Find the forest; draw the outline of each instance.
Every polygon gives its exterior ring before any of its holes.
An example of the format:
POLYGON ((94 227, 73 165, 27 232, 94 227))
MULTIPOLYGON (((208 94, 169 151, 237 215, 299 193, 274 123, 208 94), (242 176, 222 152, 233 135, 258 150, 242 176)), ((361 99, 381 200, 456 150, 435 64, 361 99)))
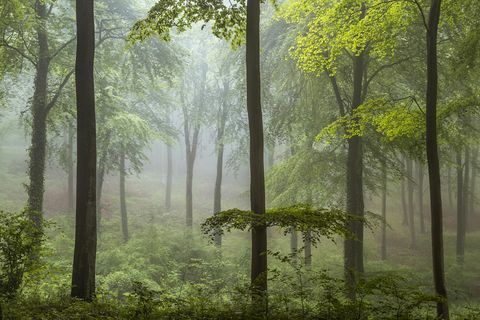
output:
POLYGON ((473 0, 0 0, 0 320, 7 319, 280 319, 334 319, 357 320, 384 319, 480 319, 480 167, 480 2, 473 0))

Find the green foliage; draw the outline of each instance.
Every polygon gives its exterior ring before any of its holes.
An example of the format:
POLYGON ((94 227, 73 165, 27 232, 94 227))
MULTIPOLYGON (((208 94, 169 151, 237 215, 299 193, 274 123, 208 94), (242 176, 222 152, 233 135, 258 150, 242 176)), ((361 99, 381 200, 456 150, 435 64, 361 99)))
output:
POLYGON ((189 29, 196 23, 203 23, 202 29, 207 22, 212 22, 212 31, 215 36, 231 41, 236 46, 240 45, 243 41, 246 25, 246 4, 245 0, 230 1, 227 5, 223 0, 197 0, 191 1, 171 0, 163 1, 163 0, 156 3, 150 10, 146 18, 137 22, 133 27, 129 37, 131 41, 142 41, 151 36, 157 34, 165 41, 170 41, 172 29, 178 32, 183 32, 189 29))
POLYGON ((16 294, 22 283, 24 274, 33 270, 37 263, 35 256, 39 254, 39 249, 42 241, 42 237, 37 235, 37 229, 29 214, 23 213, 13 213, 0 211, 0 298, 13 298, 16 294))
POLYGON ((349 221, 359 221, 366 222, 366 220, 360 217, 348 214, 341 210, 333 209, 314 208, 310 205, 306 204, 298 204, 290 207, 269 209, 265 214, 257 214, 250 211, 246 211, 237 209, 232 209, 220 212, 212 217, 207 218, 202 225, 202 231, 206 234, 211 234, 213 239, 218 230, 232 231, 230 230, 251 230, 253 227, 265 225, 268 227, 280 227, 286 235, 293 229, 302 233, 305 239, 309 240, 313 243, 318 243, 323 236, 333 241, 337 235, 341 235, 345 237, 351 237, 353 236, 346 226, 349 221))

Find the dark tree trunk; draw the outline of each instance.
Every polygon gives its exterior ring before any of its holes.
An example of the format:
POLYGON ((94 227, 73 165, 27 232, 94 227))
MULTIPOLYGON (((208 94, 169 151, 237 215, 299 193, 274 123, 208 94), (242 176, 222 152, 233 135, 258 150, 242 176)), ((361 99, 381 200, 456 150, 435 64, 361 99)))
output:
POLYGON ((96 208, 97 226, 97 230, 100 234, 101 223, 102 217, 101 203, 102 197, 103 186, 105 175, 105 165, 104 161, 105 161, 102 157, 99 159, 99 163, 96 181, 96 208))
MULTIPOLYGON (((260 2, 256 0, 247 0, 246 57, 247 89, 247 107, 249 123, 250 141, 250 173, 251 177, 250 190, 251 210, 257 214, 265 214, 265 192, 264 169, 264 147, 263 126, 261 102, 260 63, 260 2)), ((254 298, 259 295, 265 296, 267 288, 267 237, 266 226, 257 226, 252 229, 252 244, 251 277, 254 298)))
POLYGON ((451 168, 452 167, 448 166, 447 175, 447 188, 449 204, 449 209, 452 210, 453 206, 453 191, 452 193, 453 186, 452 179, 451 168))
POLYGON ((128 242, 129 238, 128 225, 128 220, 126 203, 125 184, 126 171, 125 162, 125 151, 123 147, 120 153, 119 166, 119 175, 120 203, 121 218, 122 230, 123 238, 124 242, 128 242))
POLYGON ((80 299, 90 301, 94 298, 95 290, 95 269, 97 240, 96 223, 96 133, 94 77, 94 53, 95 49, 94 4, 93 0, 76 0, 77 28, 76 77, 77 114, 77 174, 75 242, 73 263, 71 296, 80 299))
POLYGON ((471 167, 470 191, 470 195, 468 203, 468 212, 470 216, 474 216, 475 214, 474 209, 475 211, 475 195, 477 170, 478 152, 478 148, 476 147, 473 152, 472 156, 471 167))
MULTIPOLYGON (((363 152, 362 139, 359 135, 348 139, 347 172, 347 213, 363 218, 364 214, 363 183, 363 152)), ((355 239, 346 239, 344 247, 344 264, 347 290, 350 298, 355 298, 355 288, 357 276, 361 275, 364 271, 363 256, 363 222, 359 221, 349 221, 347 227, 355 236, 355 239)), ((353 91, 352 108, 354 110, 362 104, 362 96, 363 80, 365 61, 365 56, 363 52, 359 55, 354 57, 353 69, 354 69, 353 81, 354 85, 353 91)))
POLYGON ((418 201, 419 213, 420 227, 420 231, 423 235, 426 231, 425 229, 424 212, 424 205, 423 201, 424 195, 424 169, 423 164, 419 160, 418 165, 418 201))
POLYGON ((465 219, 465 228, 468 224, 468 218, 470 214, 469 209, 469 205, 468 207, 470 196, 471 198, 470 185, 471 161, 471 158, 470 149, 468 146, 465 149, 464 175, 464 179, 463 188, 464 188, 463 195, 463 207, 465 219))
POLYGON ((45 163, 46 151, 47 126, 46 122, 47 114, 47 102, 48 76, 50 60, 49 54, 48 37, 46 29, 47 11, 46 4, 42 1, 37 0, 35 3, 35 9, 38 19, 37 33, 38 53, 34 86, 34 92, 32 104, 32 125, 31 146, 29 150, 29 175, 28 196, 28 207, 31 211, 31 217, 40 231, 41 229, 41 215, 43 208, 44 184, 45 163))
POLYGON ((293 258, 293 262, 296 264, 297 263, 298 247, 298 234, 295 228, 292 227, 291 229, 290 244, 291 253, 293 258))
POLYGON ((171 197, 172 187, 173 167, 172 150, 172 146, 168 144, 167 147, 167 175, 166 182, 165 203, 165 209, 168 213, 169 212, 171 208, 171 197))
POLYGON ((68 127, 68 131, 67 154, 66 160, 67 164, 68 186, 68 209, 70 213, 74 212, 75 201, 74 190, 74 170, 73 151, 74 135, 74 131, 73 124, 69 122, 68 127))
POLYGON ((437 130, 437 104, 438 86, 437 53, 437 45, 438 27, 440 16, 441 0, 431 0, 431 4, 428 21, 427 32, 427 79, 426 102, 426 146, 429 176, 431 212, 432 262, 435 293, 443 299, 437 302, 437 316, 442 319, 448 319, 449 315, 447 293, 445 284, 444 265, 443 232, 442 201, 441 192, 440 169, 438 153, 437 130))
POLYGON ((408 226, 409 222, 408 215, 407 201, 406 192, 405 178, 403 175, 401 178, 401 194, 402 208, 403 216, 402 225, 407 226, 408 226))
MULTIPOLYGON (((221 211, 221 197, 223 174, 224 141, 224 136, 226 123, 227 111, 227 104, 226 97, 229 91, 229 83, 225 81, 223 91, 224 99, 221 109, 219 113, 219 119, 217 131, 217 142, 216 140, 217 152, 216 177, 214 193, 214 208, 213 213, 216 214, 221 211)), ((221 231, 217 230, 215 237, 215 244, 217 247, 221 247, 222 241, 221 231)))
POLYGON ((463 263, 464 257, 465 231, 465 219, 464 196, 464 181, 463 168, 462 155, 460 151, 458 151, 456 156, 457 176, 457 224, 456 251, 457 263, 463 263))
POLYGON ((415 250, 416 246, 416 236, 415 227, 414 206, 413 199, 414 195, 413 176, 413 163, 411 159, 407 157, 406 159, 407 175, 408 206, 409 225, 410 237, 410 248, 415 250))
POLYGON ((305 266, 307 270, 310 270, 312 265, 312 246, 309 233, 307 233, 306 236, 306 238, 304 242, 304 260, 305 266))
POLYGON ((381 210, 382 214, 382 224, 381 247, 381 259, 386 261, 387 257, 387 241, 386 237, 387 231, 387 219, 386 215, 387 195, 387 168, 385 159, 383 160, 382 161, 382 206, 381 210))
POLYGON ((195 156, 188 152, 186 162, 187 167, 186 176, 186 227, 193 227, 193 172, 194 168, 195 156))

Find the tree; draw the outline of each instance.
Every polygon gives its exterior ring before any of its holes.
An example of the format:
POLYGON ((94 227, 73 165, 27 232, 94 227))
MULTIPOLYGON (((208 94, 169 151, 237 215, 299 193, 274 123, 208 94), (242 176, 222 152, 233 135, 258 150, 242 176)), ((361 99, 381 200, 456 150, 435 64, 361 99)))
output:
POLYGON ((95 30, 94 13, 94 0, 76 0, 77 28, 77 47, 75 72, 77 105, 77 180, 75 242, 72 278, 72 285, 71 296, 83 300, 90 301, 94 298, 95 290, 95 269, 97 240, 96 223, 96 133, 94 75, 95 30))
MULTIPOLYGON (((443 246, 443 222, 440 171, 438 152, 437 131, 437 104, 438 90, 437 47, 438 27, 440 19, 441 4, 441 0, 431 0, 428 22, 426 22, 427 56, 426 119, 426 146, 430 190, 431 224, 432 261, 435 292, 442 300, 437 302, 437 316, 442 319, 448 319, 449 315, 447 293, 445 284, 443 246)), ((425 18, 422 11, 422 16, 425 18)))

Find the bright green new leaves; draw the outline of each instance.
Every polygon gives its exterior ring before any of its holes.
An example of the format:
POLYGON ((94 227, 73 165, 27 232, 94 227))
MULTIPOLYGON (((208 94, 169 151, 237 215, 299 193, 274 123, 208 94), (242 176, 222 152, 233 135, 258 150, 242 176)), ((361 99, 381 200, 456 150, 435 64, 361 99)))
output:
POLYGON ((223 0, 160 0, 151 8, 146 18, 137 22, 133 27, 130 36, 130 40, 134 41, 142 41, 151 36, 157 34, 165 41, 170 41, 171 31, 183 32, 189 29, 196 23, 203 23, 202 29, 207 23, 212 22, 212 33, 216 36, 231 41, 234 46, 237 46, 244 42, 244 36, 246 25, 246 4, 245 0, 228 1, 228 5, 223 0))
POLYGON ((373 57, 379 59, 393 56, 396 45, 401 34, 405 31, 417 14, 412 4, 406 1, 362 0, 337 0, 333 1, 317 0, 292 0, 281 8, 278 16, 290 23, 296 23, 304 26, 303 30, 297 37, 295 47, 291 49, 291 54, 297 61, 299 67, 304 71, 319 74, 326 70, 334 74, 337 68, 336 62, 340 55, 346 52, 350 55, 357 55, 366 51, 373 57))

